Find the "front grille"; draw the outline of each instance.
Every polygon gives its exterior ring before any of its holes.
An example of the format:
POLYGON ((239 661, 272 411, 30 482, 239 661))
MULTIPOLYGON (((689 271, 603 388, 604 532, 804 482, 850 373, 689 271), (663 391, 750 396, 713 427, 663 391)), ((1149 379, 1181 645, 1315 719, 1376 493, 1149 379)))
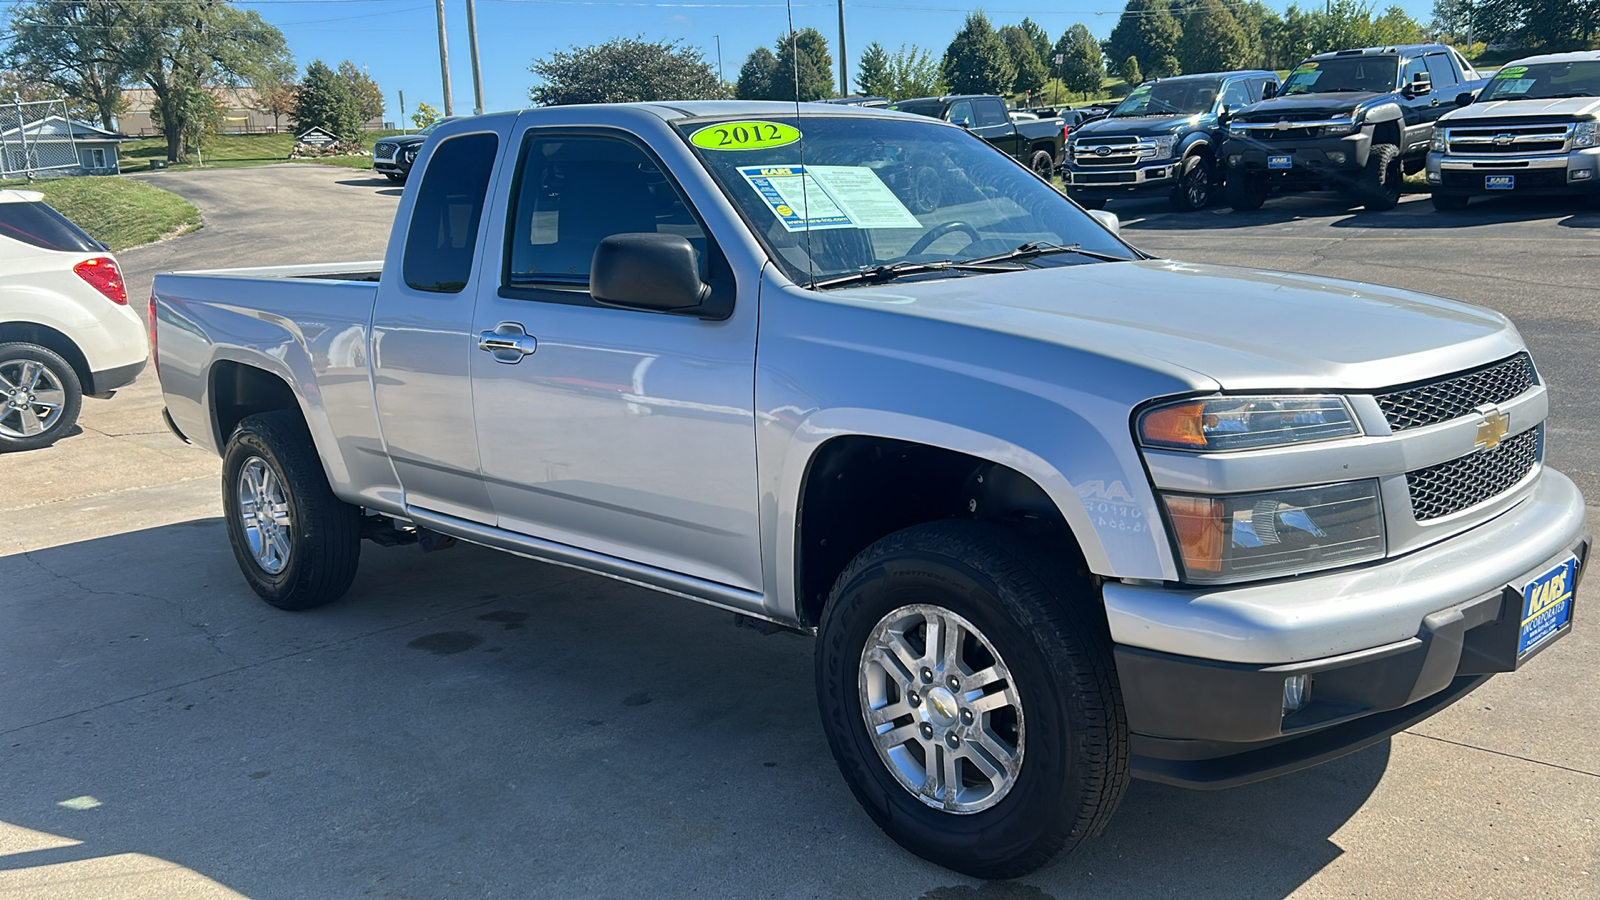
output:
POLYGON ((1529 354, 1525 351, 1504 360, 1428 383, 1381 394, 1376 398, 1394 432, 1448 421, 1471 413, 1479 406, 1504 402, 1522 394, 1534 385, 1534 370, 1529 354))
POLYGON ((1129 184, 1137 181, 1137 172, 1096 172, 1094 173, 1075 173, 1072 180, 1074 184, 1129 184))
POLYGON ((1504 441, 1495 449, 1476 452, 1445 463, 1407 473, 1413 516, 1419 522, 1451 515, 1487 501, 1509 490, 1531 472, 1537 460, 1539 428, 1535 427, 1504 441))
POLYGON ((381 143, 374 144, 374 155, 375 159, 384 160, 393 160, 397 147, 393 144, 381 143))
POLYGON ((1112 136, 1103 138, 1093 136, 1078 139, 1073 146, 1074 151, 1073 160, 1079 167, 1125 167, 1135 165, 1139 160, 1153 157, 1155 148, 1152 144, 1134 136, 1112 136), (1099 155, 1094 150, 1102 147, 1109 148, 1109 154, 1099 155))
POLYGON ((1573 126, 1569 124, 1544 125, 1455 127, 1444 129, 1450 154, 1483 155, 1506 155, 1553 154, 1566 152, 1573 126))

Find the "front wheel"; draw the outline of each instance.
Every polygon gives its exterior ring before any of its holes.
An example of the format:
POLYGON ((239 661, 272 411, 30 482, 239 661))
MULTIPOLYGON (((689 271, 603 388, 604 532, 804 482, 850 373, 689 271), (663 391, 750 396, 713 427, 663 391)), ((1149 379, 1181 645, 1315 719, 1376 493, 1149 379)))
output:
POLYGON ((1209 159, 1200 155, 1193 155, 1183 161, 1177 184, 1171 196, 1171 204, 1176 210, 1184 212, 1198 211, 1206 207, 1210 201, 1215 185, 1214 167, 1209 159))
POLYGON ((241 422, 228 442, 223 458, 223 496, 229 540, 247 582, 268 604, 284 610, 305 610, 334 601, 347 591, 356 573, 360 548, 360 511, 333 495, 307 427, 296 413, 279 411, 251 415, 241 422))
POLYGON ((1016 532, 992 524, 943 521, 906 529, 872 544, 839 577, 822 618, 816 660, 818 697, 830 745, 844 777, 869 815, 894 841, 923 858, 981 879, 1022 876, 1100 832, 1115 809, 1129 781, 1127 729, 1105 620, 1087 586, 1016 532))
POLYGON ((1236 211, 1253 211, 1261 208, 1268 196, 1270 188, 1264 177, 1241 170, 1232 173, 1226 180, 1226 194, 1230 207, 1236 211))
POLYGON ((39 449, 53 444, 71 430, 79 415, 82 401, 81 383, 71 365, 60 355, 40 345, 22 342, 0 343, 0 452, 39 449))
POLYGON ((1359 194, 1366 209, 1373 211, 1386 211, 1396 207, 1401 197, 1403 179, 1399 148, 1391 144, 1374 144, 1370 149, 1368 160, 1359 180, 1359 194))

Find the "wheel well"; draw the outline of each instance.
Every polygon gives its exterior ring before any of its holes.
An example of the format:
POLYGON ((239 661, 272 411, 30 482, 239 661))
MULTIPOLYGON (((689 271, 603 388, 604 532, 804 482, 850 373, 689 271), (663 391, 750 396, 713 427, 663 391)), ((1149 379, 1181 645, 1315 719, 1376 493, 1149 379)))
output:
POLYGON ((0 322, 0 343, 15 342, 33 343, 51 350, 64 358, 72 367, 85 393, 94 391, 92 372, 84 355, 75 343, 63 333, 47 326, 24 322, 0 322))
POLYGON ((1005 522, 1045 536, 1081 560, 1081 552, 1062 514, 1043 489, 1026 476, 1004 465, 946 449, 878 437, 846 436, 827 441, 813 456, 801 491, 796 534, 796 588, 798 612, 805 624, 816 625, 836 579, 854 558, 878 539, 913 525, 947 518, 1005 522))
POLYGON ((1390 121, 1379 123, 1375 126, 1373 137, 1373 144, 1392 144, 1398 147, 1401 143, 1399 127, 1398 122, 1390 121))
POLYGON ((1211 160, 1214 156, 1214 149, 1211 143, 1204 141, 1198 141, 1191 145, 1184 155, 1184 159, 1190 156, 1201 156, 1211 160))
POLYGON ((1030 154, 1042 151, 1050 154, 1053 159, 1057 152, 1056 146, 1051 141, 1035 141, 1030 148, 1030 154))
POLYGON ((214 365, 211 372, 210 394, 218 447, 223 447, 240 421, 246 417, 257 413, 278 410, 291 410, 299 414, 300 408, 291 387, 278 376, 261 369, 235 362, 223 361, 214 365))

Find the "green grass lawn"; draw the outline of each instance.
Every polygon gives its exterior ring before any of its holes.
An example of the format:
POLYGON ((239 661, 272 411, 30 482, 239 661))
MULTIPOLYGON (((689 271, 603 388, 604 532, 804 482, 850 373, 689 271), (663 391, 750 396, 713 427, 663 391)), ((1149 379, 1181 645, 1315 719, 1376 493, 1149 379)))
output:
MULTIPOLYGON (((294 135, 287 133, 274 134, 214 135, 208 137, 200 152, 205 168, 223 168, 255 166, 287 162, 302 162, 365 169, 371 169, 371 156, 333 157, 322 159, 288 160, 294 145, 294 135)), ((151 160, 167 159, 165 139, 156 136, 126 143, 120 148, 123 170, 130 172, 148 168, 151 160)), ((369 152, 375 140, 402 133, 395 131, 372 131, 362 133, 361 144, 369 152)), ((199 168, 199 163, 192 157, 190 163, 172 168, 199 168)))
POLYGON ((0 182, 0 188, 42 191, 47 203, 114 251, 155 241, 165 236, 186 233, 201 226, 199 211, 191 204, 175 194, 129 179, 111 176, 84 176, 41 180, 29 184, 21 181, 0 182))

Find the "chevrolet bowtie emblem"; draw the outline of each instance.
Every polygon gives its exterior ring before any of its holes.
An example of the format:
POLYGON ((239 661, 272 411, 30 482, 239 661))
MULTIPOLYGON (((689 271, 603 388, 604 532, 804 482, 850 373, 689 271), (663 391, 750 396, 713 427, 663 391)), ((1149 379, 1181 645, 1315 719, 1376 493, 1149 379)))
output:
POLYGON ((1499 446, 1509 430, 1510 418, 1508 414, 1491 405, 1477 408, 1479 413, 1485 420, 1477 426, 1476 449, 1492 450, 1499 446))

